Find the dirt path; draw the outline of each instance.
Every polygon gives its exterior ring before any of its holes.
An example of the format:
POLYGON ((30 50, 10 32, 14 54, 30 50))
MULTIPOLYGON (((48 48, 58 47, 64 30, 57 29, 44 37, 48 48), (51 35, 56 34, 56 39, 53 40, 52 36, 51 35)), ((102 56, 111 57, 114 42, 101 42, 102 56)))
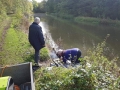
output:
MULTIPOLYGON (((0 27, 1 27, 0 30, 1 30, 0 37, 0 52, 4 51, 3 50, 3 48, 6 36, 8 30, 10 26, 10 20, 6 20, 2 22, 0 23, 2 23, 0 27)), ((1 61, 2 59, 2 57, 4 56, 0 55, 0 59, 1 61)), ((2 62, 0 61, 0 63, 2 62)), ((0 66, 1 68, 1 65, 0 66)))
POLYGON ((43 61, 39 63, 42 64, 42 67, 49 67, 51 62, 53 61, 50 60, 46 60, 48 61, 43 61))
POLYGON ((5 38, 8 30, 10 27, 10 20, 7 20, 3 22, 3 26, 4 24, 2 32, 0 36, 1 41, 0 42, 0 51, 4 50, 3 49, 2 46, 3 48, 5 38))

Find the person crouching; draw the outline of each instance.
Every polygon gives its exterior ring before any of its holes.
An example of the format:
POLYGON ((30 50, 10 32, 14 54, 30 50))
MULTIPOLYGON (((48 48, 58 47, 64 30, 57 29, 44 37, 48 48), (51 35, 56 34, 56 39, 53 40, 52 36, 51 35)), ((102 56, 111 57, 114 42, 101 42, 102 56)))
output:
POLYGON ((81 54, 82 54, 80 49, 78 48, 70 48, 72 49, 67 49, 65 50, 59 49, 56 54, 57 54, 58 58, 63 61, 65 67, 67 67, 67 64, 70 64, 71 62, 75 64, 80 63, 80 61, 78 60, 81 56, 81 54))

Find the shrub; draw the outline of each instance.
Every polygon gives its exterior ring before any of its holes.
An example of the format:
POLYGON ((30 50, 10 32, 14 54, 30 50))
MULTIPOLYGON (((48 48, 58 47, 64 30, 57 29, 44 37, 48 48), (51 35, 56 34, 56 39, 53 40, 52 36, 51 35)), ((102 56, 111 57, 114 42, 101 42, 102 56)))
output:
MULTIPOLYGON (((116 65, 115 61, 119 58, 117 57, 116 56, 113 60, 109 61, 104 55, 104 49, 106 44, 106 40, 91 49, 88 51, 88 55, 86 56, 82 59, 80 67, 74 68, 66 68, 58 67, 60 68, 53 67, 52 70, 47 70, 46 68, 42 68, 42 69, 37 71, 35 74, 36 81, 36 86, 37 90, 104 90, 119 90, 120 88, 120 68, 116 65)), ((109 36, 108 34, 107 38, 109 36)))

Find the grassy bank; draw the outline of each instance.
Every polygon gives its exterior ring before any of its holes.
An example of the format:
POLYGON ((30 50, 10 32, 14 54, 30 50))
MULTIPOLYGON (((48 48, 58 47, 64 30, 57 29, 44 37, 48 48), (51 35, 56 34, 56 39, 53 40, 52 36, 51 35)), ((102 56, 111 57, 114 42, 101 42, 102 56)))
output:
MULTIPOLYGON (((53 14, 55 13, 51 14, 50 15, 50 16, 58 19, 58 18, 61 19, 73 22, 80 24, 94 25, 99 25, 110 26, 114 26, 119 27, 120 25, 120 21, 118 20, 112 20, 108 18, 108 19, 97 18, 89 17, 81 17, 83 16, 74 17, 70 15, 64 14, 66 15, 62 14, 63 15, 59 14, 53 14)), ((49 14, 48 13, 48 15, 49 15, 49 14)))
MULTIPOLYGON (((1 28, 0 30, 1 32, 0 37, 5 29, 6 31, 5 36, 3 40, 2 39, 2 44, 3 42, 1 49, 2 47, 0 54, 0 65, 11 65, 19 63, 28 62, 33 62, 34 60, 34 50, 30 44, 29 45, 27 33, 24 32, 21 27, 25 27, 20 25, 23 25, 21 24, 23 19, 20 20, 15 17, 11 16, 13 17, 9 17, 10 21, 9 26, 8 28, 1 28)), ((48 52, 47 48, 43 48, 45 49, 42 49, 41 54, 41 59, 43 60, 45 60, 43 59, 48 60, 49 56, 48 57, 48 52)))
POLYGON ((75 22, 80 23, 86 24, 97 25, 102 25, 115 26, 120 26, 120 21, 118 20, 104 19, 98 18, 86 17, 82 17, 78 16, 80 17, 75 17, 74 20, 75 22))

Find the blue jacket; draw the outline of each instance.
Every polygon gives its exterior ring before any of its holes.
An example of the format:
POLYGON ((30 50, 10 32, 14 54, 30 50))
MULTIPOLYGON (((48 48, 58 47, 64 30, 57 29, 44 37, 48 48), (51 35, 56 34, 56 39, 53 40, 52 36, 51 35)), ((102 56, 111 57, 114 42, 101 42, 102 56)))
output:
POLYGON ((36 23, 34 22, 30 25, 29 30, 29 35, 28 36, 30 44, 34 47, 35 50, 40 50, 42 47, 43 49, 43 47, 45 44, 44 38, 41 26, 40 26, 36 23))
POLYGON ((67 60, 74 61, 75 61, 79 58, 77 54, 78 54, 78 51, 81 51, 77 48, 74 48, 70 49, 64 50, 62 54, 63 61, 65 64, 67 60))

